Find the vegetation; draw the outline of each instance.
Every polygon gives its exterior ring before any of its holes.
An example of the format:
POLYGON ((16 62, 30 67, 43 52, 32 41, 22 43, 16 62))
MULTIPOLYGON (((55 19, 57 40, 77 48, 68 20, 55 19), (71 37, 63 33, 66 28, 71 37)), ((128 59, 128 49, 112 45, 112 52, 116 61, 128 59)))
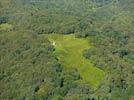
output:
POLYGON ((85 39, 79 39, 74 37, 76 36, 72 35, 64 35, 66 36, 54 34, 51 34, 47 36, 49 37, 49 38, 52 43, 55 43, 55 49, 54 53, 58 58, 59 62, 64 66, 66 67, 66 70, 68 70, 68 66, 70 69, 70 67, 72 68, 76 68, 80 74, 81 78, 82 78, 82 82, 86 82, 84 83, 88 84, 94 88, 97 88, 98 84, 99 86, 100 81, 102 81, 104 74, 105 73, 101 70, 95 67, 91 64, 90 60, 85 59, 82 54, 84 49, 89 48, 89 45, 87 40, 85 39))
POLYGON ((134 100, 134 30, 134 1, 132 0, 0 0, 0 99, 3 100, 134 100))

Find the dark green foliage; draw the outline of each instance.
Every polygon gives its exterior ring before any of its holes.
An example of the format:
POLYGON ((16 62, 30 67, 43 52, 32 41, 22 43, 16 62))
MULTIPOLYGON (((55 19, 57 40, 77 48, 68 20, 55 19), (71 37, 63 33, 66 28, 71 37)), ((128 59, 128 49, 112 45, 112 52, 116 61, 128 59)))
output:
POLYGON ((91 53, 89 49, 85 49, 87 50, 84 50, 83 55, 86 59, 90 59, 91 55, 91 53))
POLYGON ((7 22, 7 18, 5 17, 0 17, 0 24, 6 23, 7 22))
POLYGON ((134 3, 133 0, 0 0, 0 25, 5 24, 9 24, 13 26, 13 30, 4 31, 0 31, 0 99, 3 100, 68 100, 134 100, 134 78, 134 45, 134 19, 134 15, 133 11, 134 7, 134 3), (84 83, 78 83, 77 80, 81 80, 81 77, 77 70, 75 69, 66 70, 59 62, 57 58, 53 54, 54 48, 43 34, 52 34, 50 33, 70 34, 74 33, 76 37, 89 39, 92 45, 92 47, 83 51, 83 56, 88 59, 90 59, 95 66, 102 69, 106 72, 106 77, 100 85, 95 91, 84 83))

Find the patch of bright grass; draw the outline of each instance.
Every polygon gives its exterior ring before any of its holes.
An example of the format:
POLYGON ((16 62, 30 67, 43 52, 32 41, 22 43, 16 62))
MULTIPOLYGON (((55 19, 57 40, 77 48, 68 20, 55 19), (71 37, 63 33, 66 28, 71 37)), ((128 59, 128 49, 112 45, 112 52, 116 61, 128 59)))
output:
POLYGON ((12 25, 11 25, 7 23, 3 24, 0 24, 0 31, 7 31, 12 29, 12 25))
POLYGON ((101 69, 94 67, 92 63, 91 64, 90 60, 84 58, 83 55, 83 50, 89 48, 90 48, 90 46, 89 42, 85 39, 75 38, 75 36, 73 35, 63 35, 55 34, 52 34, 48 35, 48 37, 49 39, 55 47, 55 51, 54 53, 58 58, 61 64, 67 68, 65 69, 72 67, 76 68, 79 72, 82 78, 82 82, 86 83, 87 84, 88 84, 94 88, 98 88, 97 87, 100 83, 104 76, 104 71, 101 70, 101 69))

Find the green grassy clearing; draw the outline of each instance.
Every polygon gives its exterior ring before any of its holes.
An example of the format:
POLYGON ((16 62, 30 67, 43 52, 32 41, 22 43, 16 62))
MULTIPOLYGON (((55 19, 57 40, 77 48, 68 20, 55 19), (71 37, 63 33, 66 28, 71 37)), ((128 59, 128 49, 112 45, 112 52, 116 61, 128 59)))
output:
POLYGON ((104 75, 104 71, 101 70, 93 66, 91 62, 90 61, 90 60, 84 58, 83 55, 83 50, 89 48, 90 48, 88 41, 85 39, 81 39, 77 38, 76 39, 74 35, 63 35, 55 34, 52 34, 48 35, 49 40, 53 43, 51 44, 55 44, 55 50, 54 54, 56 55, 63 66, 65 66, 65 68, 69 68, 71 67, 76 68, 79 72, 82 78, 82 82, 86 83, 87 84, 88 84, 94 88, 98 88, 97 87, 102 79, 103 79, 104 75))

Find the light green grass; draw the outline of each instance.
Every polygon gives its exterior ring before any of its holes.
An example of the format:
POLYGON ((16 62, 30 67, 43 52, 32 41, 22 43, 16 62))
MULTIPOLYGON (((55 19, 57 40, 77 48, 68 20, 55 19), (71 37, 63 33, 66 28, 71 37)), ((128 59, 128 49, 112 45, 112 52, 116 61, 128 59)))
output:
POLYGON ((7 31, 12 29, 12 25, 7 23, 3 24, 0 24, 0 31, 7 31))
POLYGON ((58 58, 61 64, 67 68, 73 67, 77 69, 79 72, 82 78, 82 82, 83 82, 93 87, 93 88, 97 88, 97 87, 103 78, 104 76, 104 72, 101 70, 93 66, 93 65, 90 61, 90 60, 84 58, 83 55, 83 50, 89 48, 90 48, 88 41, 85 39, 81 39, 77 38, 76 39, 74 35, 65 35, 53 34, 49 34, 51 35, 47 35, 49 39, 52 43, 53 45, 54 41, 56 43, 55 46, 55 51, 54 53, 58 58))

